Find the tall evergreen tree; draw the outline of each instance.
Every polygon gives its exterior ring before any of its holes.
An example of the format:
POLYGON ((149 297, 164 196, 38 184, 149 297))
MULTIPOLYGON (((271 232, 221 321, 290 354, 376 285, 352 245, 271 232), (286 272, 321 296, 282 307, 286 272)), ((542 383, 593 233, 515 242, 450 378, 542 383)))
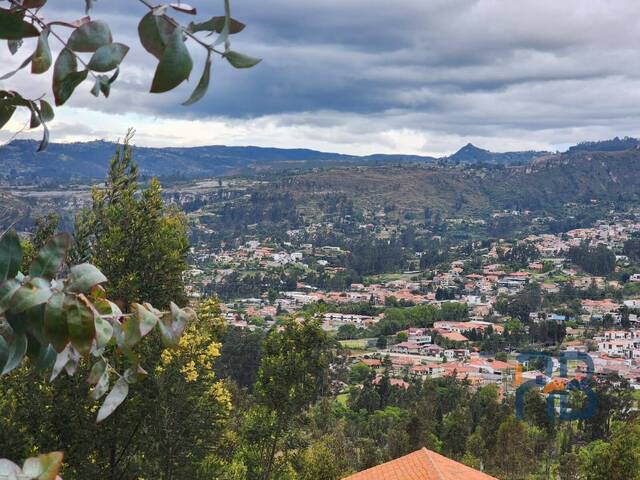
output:
POLYGON ((166 307, 170 301, 182 304, 186 300, 182 275, 186 267, 185 257, 188 250, 187 229, 185 215, 164 205, 160 183, 153 178, 145 189, 138 183, 139 171, 133 159, 133 150, 130 143, 134 134, 131 130, 113 155, 105 187, 92 189, 92 207, 76 218, 76 253, 81 257, 89 250, 91 259, 109 279, 108 294, 126 309, 134 302, 145 300, 161 308, 166 307), (92 235, 87 239, 86 231, 91 231, 92 235))

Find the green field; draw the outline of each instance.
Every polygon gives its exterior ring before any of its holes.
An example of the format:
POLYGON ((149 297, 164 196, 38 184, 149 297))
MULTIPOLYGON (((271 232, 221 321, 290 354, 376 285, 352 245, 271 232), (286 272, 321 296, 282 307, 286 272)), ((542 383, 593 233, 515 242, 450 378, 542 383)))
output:
POLYGON ((367 346, 367 340, 365 339, 354 339, 352 340, 341 340, 340 343, 344 348, 362 350, 366 350, 367 346))

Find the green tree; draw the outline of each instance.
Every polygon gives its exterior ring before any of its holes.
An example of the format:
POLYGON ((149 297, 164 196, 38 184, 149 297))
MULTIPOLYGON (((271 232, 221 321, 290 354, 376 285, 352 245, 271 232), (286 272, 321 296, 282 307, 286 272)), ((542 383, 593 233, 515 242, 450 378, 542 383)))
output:
POLYGON ((128 310, 133 302, 148 301, 161 308, 165 308, 171 300, 179 304, 184 304, 186 299, 182 274, 186 268, 186 255, 188 250, 187 229, 184 214, 165 206, 162 200, 160 183, 152 179, 147 188, 141 189, 138 184, 138 168, 133 159, 133 152, 130 142, 134 134, 131 130, 125 138, 123 145, 119 145, 112 160, 104 189, 93 188, 91 208, 78 218, 77 231, 92 230, 91 249, 91 259, 100 268, 110 281, 107 292, 124 310, 128 310))
POLYGON ((285 459, 278 456, 293 421, 322 395, 328 393, 329 339, 316 320, 307 320, 301 323, 289 319, 284 325, 282 331, 274 330, 269 333, 263 345, 263 355, 255 389, 261 418, 265 421, 261 426, 262 435, 254 449, 259 455, 259 461, 252 477, 263 479, 280 478, 280 469, 285 467, 285 459))
POLYGON ((529 432, 525 423, 518 420, 514 416, 510 416, 505 421, 500 424, 497 435, 496 452, 499 452, 496 459, 496 463, 506 480, 517 480, 526 478, 533 468, 535 462, 533 444, 529 432))

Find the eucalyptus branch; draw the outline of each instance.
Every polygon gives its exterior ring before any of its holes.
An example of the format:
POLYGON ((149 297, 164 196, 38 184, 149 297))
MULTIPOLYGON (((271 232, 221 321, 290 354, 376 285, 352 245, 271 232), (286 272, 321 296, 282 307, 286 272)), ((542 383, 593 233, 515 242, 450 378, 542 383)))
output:
POLYGON ((13 5, 22 9, 29 17, 33 21, 38 23, 42 29, 47 31, 62 44, 64 48, 71 52, 79 63, 98 81, 98 76, 94 72, 90 70, 88 64, 78 55, 70 49, 66 40, 65 40, 52 29, 45 21, 40 18, 37 14, 41 7, 36 10, 36 12, 32 12, 29 8, 25 8, 16 0, 7 0, 13 5))
MULTIPOLYGON (((184 27, 178 22, 173 18, 165 14, 161 14, 162 18, 169 22, 174 27, 182 29, 185 35, 209 51, 216 53, 222 57, 225 57, 225 52, 219 50, 203 41, 194 34, 184 27)), ((154 11, 156 7, 155 7, 146 0, 137 0, 141 3, 147 7, 150 11, 154 11)))

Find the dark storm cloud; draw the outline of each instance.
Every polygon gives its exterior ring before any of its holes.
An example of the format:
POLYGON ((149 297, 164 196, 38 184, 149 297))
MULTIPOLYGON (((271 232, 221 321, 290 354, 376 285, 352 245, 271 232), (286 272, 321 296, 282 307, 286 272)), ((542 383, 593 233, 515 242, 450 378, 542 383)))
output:
MULTIPOLYGON (((358 135, 409 131, 424 137, 424 148, 419 141, 411 146, 411 150, 440 151, 453 149, 462 138, 473 137, 491 147, 499 142, 516 147, 558 145, 593 135, 634 134, 640 115, 640 69, 637 61, 640 32, 634 20, 640 13, 640 2, 628 0, 408 0, 232 0, 233 15, 248 24, 248 29, 234 37, 233 48, 265 59, 259 66, 247 71, 237 71, 219 60, 214 66, 211 90, 204 100, 189 109, 180 106, 198 80, 203 54, 194 49, 196 64, 190 84, 162 96, 147 94, 155 62, 139 45, 135 28, 145 10, 136 0, 97 1, 94 16, 110 21, 116 38, 133 46, 109 101, 96 100, 84 92, 72 100, 70 106, 93 109, 112 114, 134 113, 160 118, 250 120, 266 118, 279 127, 297 126, 329 129, 330 124, 344 129, 339 136, 331 129, 336 144, 358 143, 358 135)), ((221 13, 223 1, 190 1, 201 9, 200 17, 221 13)), ((58 2, 70 10, 56 10, 61 16, 80 15, 82 1, 58 2)))

